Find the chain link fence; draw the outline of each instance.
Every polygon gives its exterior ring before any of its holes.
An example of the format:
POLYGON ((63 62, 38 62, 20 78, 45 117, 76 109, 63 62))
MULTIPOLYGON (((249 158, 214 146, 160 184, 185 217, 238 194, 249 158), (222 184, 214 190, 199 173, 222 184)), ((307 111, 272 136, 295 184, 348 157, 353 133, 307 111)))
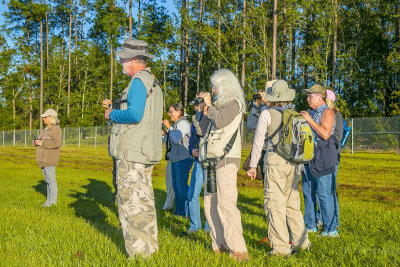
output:
MULTIPOLYGON (((345 151, 353 153, 359 151, 374 151, 378 152, 387 151, 392 151, 400 153, 400 116, 398 117, 372 118, 354 118, 346 119, 347 126, 351 126, 351 133, 345 148, 345 151)), ((63 128, 63 133, 62 146, 88 147, 107 146, 110 133, 111 126, 100 126, 98 127, 79 127, 63 128)), ((13 130, 0 132, 1 143, 3 147, 8 146, 31 146, 34 138, 39 135, 39 130, 13 130)), ((244 127, 243 138, 245 148, 250 148, 254 137, 254 132, 244 127)))

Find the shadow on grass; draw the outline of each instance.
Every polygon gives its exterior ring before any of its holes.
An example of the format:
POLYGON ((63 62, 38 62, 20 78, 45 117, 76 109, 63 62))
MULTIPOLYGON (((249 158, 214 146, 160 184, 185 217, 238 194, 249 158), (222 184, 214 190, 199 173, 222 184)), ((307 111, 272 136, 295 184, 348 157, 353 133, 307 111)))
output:
POLYGON ((47 185, 45 181, 43 180, 42 180, 36 185, 32 187, 37 191, 37 192, 43 194, 46 198, 47 196, 47 185))
POLYGON ((122 232, 120 228, 114 226, 109 223, 108 215, 105 213, 104 209, 108 209, 118 217, 118 212, 117 207, 113 202, 111 188, 107 183, 95 179, 89 178, 89 184, 82 186, 87 191, 83 193, 76 191, 70 195, 77 200, 68 206, 74 208, 76 216, 83 218, 92 225, 104 235, 114 242, 122 253, 126 253, 124 243, 122 232))

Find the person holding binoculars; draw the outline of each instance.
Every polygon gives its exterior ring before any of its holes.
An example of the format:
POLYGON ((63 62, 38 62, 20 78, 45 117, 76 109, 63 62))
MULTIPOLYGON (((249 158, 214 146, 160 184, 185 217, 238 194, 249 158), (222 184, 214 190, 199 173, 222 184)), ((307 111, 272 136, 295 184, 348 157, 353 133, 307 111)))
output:
POLYGON ((203 116, 199 123, 203 133, 205 134, 199 145, 199 159, 203 167, 207 167, 207 186, 205 187, 204 208, 205 215, 211 230, 212 247, 215 253, 219 254, 225 252, 229 253, 234 258, 240 261, 249 259, 248 253, 243 234, 240 211, 237 207, 237 199, 238 195, 237 184, 237 174, 239 169, 241 158, 241 134, 240 127, 243 114, 245 110, 245 103, 243 91, 237 78, 232 72, 226 69, 222 69, 214 73, 211 77, 212 92, 215 97, 215 102, 211 104, 211 97, 209 92, 202 92, 198 95, 204 100, 205 106, 203 110, 203 116))

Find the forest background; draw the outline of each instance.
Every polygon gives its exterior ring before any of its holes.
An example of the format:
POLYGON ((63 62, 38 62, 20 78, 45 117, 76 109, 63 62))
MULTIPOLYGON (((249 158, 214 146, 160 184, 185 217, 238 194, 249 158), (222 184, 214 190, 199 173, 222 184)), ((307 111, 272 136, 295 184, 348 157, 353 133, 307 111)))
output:
POLYGON ((115 98, 128 85, 129 77, 122 74, 122 68, 113 52, 128 38, 145 40, 150 46, 150 51, 157 56, 150 64, 163 89, 166 107, 173 102, 182 102, 189 112, 191 108, 187 103, 200 91, 208 91, 210 87, 209 77, 217 69, 228 68, 236 74, 243 87, 246 98, 250 103, 253 93, 264 90, 266 81, 277 78, 286 80, 297 92, 296 103, 298 109, 307 108, 305 96, 301 90, 319 83, 336 92, 338 99, 337 103, 345 117, 376 117, 400 115, 400 2, 391 0, 273 0, 267 1, 191 0, 176 1, 136 0, 3 0, 4 11, 0 34, 0 118, 0 129, 35 129, 43 126, 39 116, 46 108, 52 107, 58 111, 62 127, 105 125, 104 110, 100 105, 104 98, 115 98))

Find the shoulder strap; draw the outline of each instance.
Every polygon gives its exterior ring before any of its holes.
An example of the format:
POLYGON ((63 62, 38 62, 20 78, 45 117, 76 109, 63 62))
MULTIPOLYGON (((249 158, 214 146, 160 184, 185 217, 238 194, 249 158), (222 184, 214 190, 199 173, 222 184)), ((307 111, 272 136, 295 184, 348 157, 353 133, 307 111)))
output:
POLYGON ((268 141, 268 143, 270 139, 271 141, 282 128, 283 126, 283 113, 284 111, 280 109, 276 108, 273 108, 278 111, 282 114, 282 121, 278 128, 276 129, 272 135, 268 136, 268 132, 266 138, 265 137, 265 141, 268 141))

